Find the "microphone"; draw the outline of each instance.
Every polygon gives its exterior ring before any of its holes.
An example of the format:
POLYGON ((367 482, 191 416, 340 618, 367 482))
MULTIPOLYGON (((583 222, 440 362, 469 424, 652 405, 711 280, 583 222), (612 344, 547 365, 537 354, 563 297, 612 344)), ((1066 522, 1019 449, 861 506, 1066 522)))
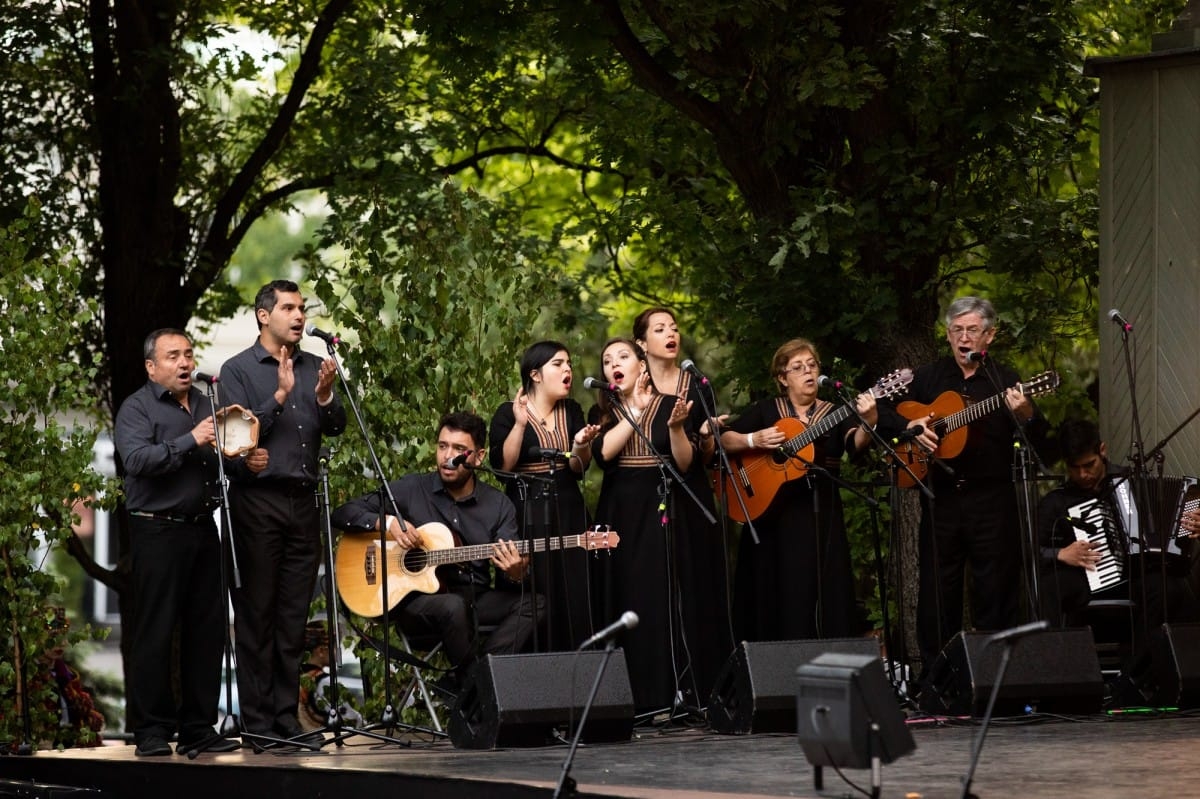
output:
POLYGON ((583 384, 585 388, 594 390, 597 389, 611 391, 617 391, 617 386, 614 384, 605 383, 593 377, 589 377, 585 378, 583 384))
POLYGON ((527 454, 531 457, 537 459, 549 460, 570 459, 570 453, 551 448, 545 448, 535 445, 528 449, 527 454))
POLYGON ((969 362, 981 362, 985 360, 987 356, 987 351, 973 351, 968 353, 966 357, 969 362))
POLYGON ((213 385, 219 382, 219 375, 210 375, 197 369, 191 373, 191 380, 196 383, 204 383, 209 385, 213 385))
POLYGON ((639 617, 634 611, 625 611, 618 620, 609 625, 586 640, 579 646, 579 650, 586 649, 597 643, 605 640, 626 629, 631 629, 637 626, 639 622, 639 617))
MULTIPOLYGON (((446 462, 446 466, 449 468, 457 468, 464 465, 473 453, 473 451, 469 450, 453 457, 446 462)), ((471 465, 467 464, 467 468, 472 468, 471 465)))
POLYGON ((1133 327, 1122 315, 1118 309, 1114 308, 1108 312, 1108 318, 1113 322, 1117 324, 1126 332, 1132 332, 1133 327))
POLYGON ((821 375, 818 379, 818 387, 831 387, 835 389, 841 389, 844 385, 841 381, 826 375, 821 375))
POLYGON ((892 439, 892 444, 896 445, 914 440, 923 433, 925 429, 923 425, 918 424, 914 426, 907 428, 898 435, 892 439))
POLYGON ((1046 619, 1033 622, 1017 626, 994 634, 987 641, 991 643, 1014 640, 1026 635, 1048 629, 1049 623, 1046 619))
POLYGON ((691 359, 686 359, 680 365, 683 370, 689 372, 695 376, 703 385, 707 385, 709 381, 700 371, 691 359))
POLYGON ((309 323, 305 329, 308 335, 317 337, 323 340, 328 344, 332 346, 337 346, 341 340, 337 334, 328 332, 316 327, 313 323, 309 323))

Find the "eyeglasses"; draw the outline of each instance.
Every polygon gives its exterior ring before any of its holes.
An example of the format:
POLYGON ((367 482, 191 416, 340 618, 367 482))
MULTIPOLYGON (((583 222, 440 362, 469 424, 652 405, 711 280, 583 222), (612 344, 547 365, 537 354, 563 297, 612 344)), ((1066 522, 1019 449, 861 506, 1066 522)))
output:
POLYGON ((782 370, 785 375, 793 372, 801 372, 806 371, 815 372, 819 371, 820 365, 817 361, 811 361, 810 362, 798 364, 794 366, 788 367, 782 370))
POLYGON ((977 326, 962 327, 960 326, 954 326, 949 329, 950 336, 958 337, 964 334, 972 338, 978 337, 982 333, 984 332, 984 328, 977 326))

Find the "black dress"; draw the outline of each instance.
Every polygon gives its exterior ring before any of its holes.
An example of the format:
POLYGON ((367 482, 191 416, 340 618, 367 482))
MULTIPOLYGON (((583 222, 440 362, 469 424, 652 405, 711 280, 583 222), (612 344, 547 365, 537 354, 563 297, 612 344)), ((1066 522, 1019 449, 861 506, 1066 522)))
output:
MULTIPOLYGON (((759 538, 758 544, 742 529, 734 588, 734 627, 739 640, 760 641, 844 637, 856 634, 856 612, 849 547, 846 537, 842 501, 836 483, 811 469, 805 476, 783 483, 765 512, 752 522, 759 538)), ((750 406, 728 429, 740 434, 767 428, 783 417, 796 415, 786 397, 764 399, 750 406)), ((845 450, 844 441, 857 420, 849 416, 814 441, 812 462, 836 474, 845 450)), ((811 426, 834 407, 819 400, 807 422, 811 426)))
MULTIPOLYGON (((526 425, 518 461, 513 471, 529 477, 523 480, 503 479, 505 492, 515 505, 522 539, 581 534, 588 526, 588 515, 579 483, 583 476, 574 472, 565 461, 551 462, 531 455, 528 450, 537 447, 566 452, 570 450, 574 437, 585 425, 582 409, 576 401, 568 398, 557 402, 552 412, 553 431, 534 421, 526 425)), ((574 548, 560 551, 540 552, 533 555, 531 566, 532 589, 546 597, 546 628, 537 635, 536 651, 572 650, 593 633, 589 570, 586 550, 574 548)), ((490 461, 493 468, 503 468, 503 445, 516 422, 510 400, 502 404, 492 417, 489 434, 490 461)))
MULTIPOLYGON (((619 546, 599 562, 602 570, 603 619, 613 620, 629 609, 639 616, 639 625, 621 634, 636 708, 639 713, 673 707, 677 691, 701 693, 694 664, 697 653, 716 650, 710 639, 721 634, 726 625, 707 623, 696 609, 704 604, 701 592, 712 592, 712 585, 695 585, 694 547, 678 544, 686 532, 685 503, 690 503, 678 487, 672 487, 667 505, 663 507, 663 475, 658 461, 639 435, 633 432, 618 457, 606 461, 602 455, 603 440, 615 425, 610 421, 593 443, 594 458, 605 473, 595 516, 598 522, 610 525, 621 536, 619 546)), ((675 397, 656 394, 637 422, 658 453, 671 460, 669 425, 675 397)), ((690 420, 685 423, 685 432, 693 433, 690 420)))

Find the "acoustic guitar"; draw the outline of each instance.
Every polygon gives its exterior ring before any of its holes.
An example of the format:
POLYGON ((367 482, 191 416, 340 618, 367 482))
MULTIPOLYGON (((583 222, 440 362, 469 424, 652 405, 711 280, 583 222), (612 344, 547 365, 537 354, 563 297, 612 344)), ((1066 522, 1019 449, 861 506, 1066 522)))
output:
MULTIPOLYGON (((981 401, 968 404, 961 394, 955 391, 945 391, 928 405, 911 400, 897 404, 897 411, 908 420, 921 420, 925 427, 933 429, 940 439, 931 456, 944 459, 951 459, 961 454, 966 445, 969 432, 966 426, 1001 408, 1004 402, 1005 391, 981 401)), ((914 441, 900 443, 895 449, 898 459, 907 465, 918 480, 923 480, 929 471, 930 454, 925 453, 914 441)), ((1047 371, 1016 385, 1025 396, 1033 397, 1054 391, 1061 383, 1057 372, 1047 371)), ((897 484, 903 488, 915 488, 916 480, 901 468, 897 473, 897 484)))
MULTIPOLYGON (((784 483, 803 477, 808 471, 808 464, 813 461, 816 439, 830 431, 851 414, 851 408, 843 404, 810 426, 795 418, 787 417, 780 419, 773 425, 789 438, 775 450, 751 450, 730 457, 731 474, 724 477, 724 488, 729 498, 726 513, 736 521, 744 522, 755 519, 767 510, 779 489, 784 483), (743 502, 738 502, 735 492, 742 497, 743 502)), ((868 391, 877 399, 902 392, 913 379, 913 371, 908 368, 901 368, 880 379, 868 391)), ((714 488, 719 491, 721 476, 719 472, 714 478, 714 488)))
MULTIPOLYGON (((415 528, 422 541, 422 547, 407 549, 388 537, 384 558, 379 557, 379 534, 348 534, 342 536, 337 548, 334 567, 338 591, 344 603, 353 613, 365 617, 378 617, 390 610, 411 592, 436 593, 440 587, 435 568, 442 565, 490 559, 494 544, 455 546, 453 534, 444 524, 432 522, 415 528), (387 597, 383 597, 383 581, 381 573, 385 568, 387 573, 387 597)), ((578 548, 594 551, 614 549, 619 542, 619 535, 610 529, 598 527, 582 534, 514 541, 520 554, 578 548)))

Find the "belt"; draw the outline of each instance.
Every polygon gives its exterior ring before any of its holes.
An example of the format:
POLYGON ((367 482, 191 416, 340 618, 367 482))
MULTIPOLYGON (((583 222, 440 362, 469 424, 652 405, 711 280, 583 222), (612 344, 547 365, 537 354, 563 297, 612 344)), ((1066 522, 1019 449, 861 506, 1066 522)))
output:
POLYGON ((130 511, 130 515, 138 517, 183 524, 190 524, 194 525, 206 521, 212 521, 212 514, 175 514, 156 512, 130 511))
POLYGON ((317 487, 315 481, 266 479, 241 484, 241 488, 262 488, 274 491, 289 496, 295 496, 314 493, 317 487))

